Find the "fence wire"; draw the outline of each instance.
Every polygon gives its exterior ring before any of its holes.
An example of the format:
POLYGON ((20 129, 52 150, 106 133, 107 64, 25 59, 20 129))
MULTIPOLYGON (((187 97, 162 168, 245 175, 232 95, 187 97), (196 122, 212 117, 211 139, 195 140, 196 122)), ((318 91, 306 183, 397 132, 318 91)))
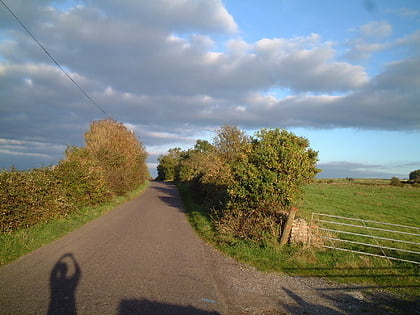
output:
POLYGON ((311 224, 310 243, 313 243, 314 238, 322 239, 322 242, 318 242, 321 247, 364 255, 383 258, 397 261, 408 262, 413 264, 420 265, 420 261, 416 259, 420 253, 420 228, 418 227, 369 220, 317 213, 312 213, 311 224), (380 249, 382 254, 377 254, 371 251, 380 249), (404 258, 404 254, 410 256, 404 258), (376 244, 369 243, 370 240, 376 244), (362 223, 362 226, 356 223, 362 223))

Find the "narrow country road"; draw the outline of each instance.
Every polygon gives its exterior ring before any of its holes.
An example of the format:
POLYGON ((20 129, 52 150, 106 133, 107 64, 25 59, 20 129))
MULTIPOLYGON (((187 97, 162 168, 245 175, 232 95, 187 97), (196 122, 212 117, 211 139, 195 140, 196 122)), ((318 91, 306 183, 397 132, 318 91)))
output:
MULTIPOLYGON (((140 196, 60 239, 0 269, 0 314, 220 314, 386 314, 390 307, 384 308, 383 301, 364 296, 361 292, 315 278, 285 276, 261 273, 253 268, 242 265, 218 252, 199 238, 188 223, 176 188, 171 184, 152 182, 149 188, 140 196)), ((410 309, 400 310, 404 313, 416 310, 410 309)))

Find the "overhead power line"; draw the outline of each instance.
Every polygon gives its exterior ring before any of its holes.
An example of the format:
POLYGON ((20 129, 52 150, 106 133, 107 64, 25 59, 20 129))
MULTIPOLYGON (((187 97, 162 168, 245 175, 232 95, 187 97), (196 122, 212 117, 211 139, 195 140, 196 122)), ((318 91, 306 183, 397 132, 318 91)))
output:
POLYGON ((109 118, 112 118, 105 110, 90 97, 87 93, 71 76, 61 65, 51 54, 42 44, 30 30, 25 25, 18 17, 7 5, 3 0, 0 0, 0 1, 7 10, 16 20, 21 26, 38 45, 44 52, 54 63, 66 76, 80 91, 93 105, 105 115, 109 118))

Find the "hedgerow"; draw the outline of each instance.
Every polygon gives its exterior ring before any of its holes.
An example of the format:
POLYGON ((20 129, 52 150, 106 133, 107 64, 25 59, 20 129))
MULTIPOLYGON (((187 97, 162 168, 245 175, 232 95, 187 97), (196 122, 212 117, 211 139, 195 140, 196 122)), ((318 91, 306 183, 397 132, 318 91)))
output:
POLYGON ((145 182, 149 175, 146 164, 146 151, 133 132, 129 131, 123 124, 110 119, 92 122, 90 130, 85 134, 86 147, 69 146, 65 153, 65 158, 59 162, 56 166, 22 171, 14 169, 0 171, 0 226, 2 232, 9 232, 31 226, 56 216, 63 216, 80 208, 101 203, 106 201, 117 195, 122 195, 133 190, 145 182))
POLYGON ((210 209, 214 225, 226 239, 245 239, 264 244, 268 242, 272 243, 279 241, 287 216, 296 206, 302 194, 304 185, 312 180, 319 170, 316 168, 317 152, 310 149, 308 140, 285 130, 277 129, 262 129, 252 137, 247 136, 244 132, 234 126, 223 126, 217 132, 213 144, 206 143, 201 140, 197 141, 195 148, 185 151, 170 149, 169 154, 159 157, 159 179, 166 180, 177 180, 188 184, 198 202, 210 209), (170 174, 170 178, 164 176, 170 174))
POLYGON ((75 205, 67 198, 63 192, 62 187, 56 177, 53 170, 49 168, 42 168, 29 171, 18 171, 15 169, 0 172, 0 188, 1 226, 2 232, 9 232, 17 229, 34 225, 56 215, 65 215, 71 211, 75 211, 75 205))

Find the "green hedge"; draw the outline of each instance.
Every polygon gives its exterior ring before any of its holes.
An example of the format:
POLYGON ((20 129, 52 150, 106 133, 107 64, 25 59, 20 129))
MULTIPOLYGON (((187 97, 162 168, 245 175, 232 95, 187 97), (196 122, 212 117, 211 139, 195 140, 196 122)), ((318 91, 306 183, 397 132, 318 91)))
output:
POLYGON ((0 194, 1 228, 2 232, 9 232, 24 227, 28 227, 46 220, 51 216, 64 215, 75 209, 75 205, 67 198, 63 192, 62 187, 56 177, 53 170, 49 168, 43 168, 24 172, 15 170, 5 171, 0 171, 0 194))

